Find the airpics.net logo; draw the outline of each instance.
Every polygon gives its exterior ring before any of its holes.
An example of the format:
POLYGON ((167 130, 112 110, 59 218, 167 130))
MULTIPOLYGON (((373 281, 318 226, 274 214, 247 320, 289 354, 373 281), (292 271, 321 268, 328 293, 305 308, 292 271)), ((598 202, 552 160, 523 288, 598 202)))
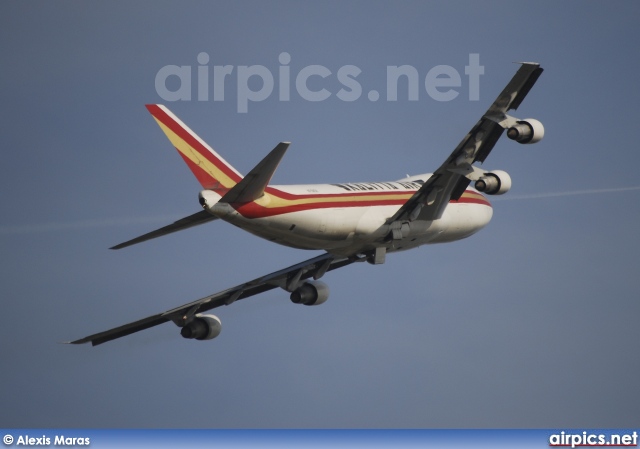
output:
MULTIPOLYGON (((315 64, 293 69, 291 55, 285 51, 279 54, 276 75, 265 65, 211 65, 211 59, 208 53, 202 52, 196 56, 197 65, 165 65, 155 75, 155 90, 162 100, 169 102, 193 100, 223 102, 235 85, 235 97, 238 113, 248 113, 250 103, 265 101, 275 95, 279 101, 288 102, 296 95, 305 101, 322 102, 333 96, 344 102, 353 102, 361 99, 364 93, 362 85, 358 78, 362 76, 362 70, 354 65, 345 65, 333 70, 323 65, 315 64)), ((480 65, 478 53, 471 53, 469 57, 469 63, 464 68, 464 78, 456 68, 449 65, 436 65, 423 72, 412 65, 386 65, 386 92, 381 96, 378 89, 367 90, 366 97, 371 102, 379 101, 383 97, 392 103, 399 100, 418 101, 426 94, 430 99, 440 102, 452 101, 458 97, 464 81, 467 85, 469 101, 479 101, 480 76, 484 74, 484 66, 480 65)))

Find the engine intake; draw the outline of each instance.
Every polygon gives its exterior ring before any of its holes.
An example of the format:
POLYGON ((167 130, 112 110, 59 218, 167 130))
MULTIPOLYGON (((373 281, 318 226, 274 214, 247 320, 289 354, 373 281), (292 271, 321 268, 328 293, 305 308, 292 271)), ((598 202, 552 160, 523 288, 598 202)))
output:
POLYGON ((507 137, 522 144, 531 144, 540 141, 544 136, 544 127, 540 121, 533 119, 526 119, 515 122, 518 123, 507 130, 507 137))
POLYGON ((303 304, 309 306, 322 304, 328 299, 329 293, 329 288, 324 282, 318 281, 307 281, 291 293, 290 300, 296 304, 303 304))
POLYGON ((217 316, 213 315, 197 314, 193 320, 191 321, 181 329, 181 336, 188 339, 205 340, 210 340, 218 336, 221 332, 221 321, 217 316))
POLYGON ((512 184, 510 176, 506 172, 499 170, 494 170, 496 171, 486 173, 474 183, 476 190, 491 195, 498 195, 503 194, 510 190, 512 184))

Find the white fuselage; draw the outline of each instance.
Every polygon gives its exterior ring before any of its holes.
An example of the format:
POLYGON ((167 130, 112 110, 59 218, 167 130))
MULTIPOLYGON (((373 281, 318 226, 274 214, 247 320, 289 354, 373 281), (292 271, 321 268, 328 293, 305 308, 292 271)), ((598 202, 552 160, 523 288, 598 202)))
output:
POLYGON ((405 229, 401 239, 391 241, 387 239, 391 227, 386 222, 408 198, 413 195, 430 173, 393 182, 279 186, 271 186, 265 193, 264 197, 247 206, 218 203, 219 196, 209 190, 200 193, 206 197, 205 208, 215 215, 240 228, 270 241, 291 247, 303 249, 323 250, 340 255, 350 255, 384 245, 389 252, 410 249, 424 244, 448 242, 465 238, 475 233, 487 225, 492 216, 492 207, 485 197, 473 189, 467 189, 461 200, 449 203, 440 219, 431 221, 423 220, 412 221, 405 229))

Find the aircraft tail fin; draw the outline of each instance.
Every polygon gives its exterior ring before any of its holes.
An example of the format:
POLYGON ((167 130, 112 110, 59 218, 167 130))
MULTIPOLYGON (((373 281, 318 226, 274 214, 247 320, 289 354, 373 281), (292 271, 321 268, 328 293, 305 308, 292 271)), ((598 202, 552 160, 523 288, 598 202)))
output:
POLYGON ((198 136, 166 107, 158 104, 145 105, 160 127, 182 157, 204 189, 212 190, 223 196, 231 189, 242 180, 242 175, 226 161, 212 148, 198 136))

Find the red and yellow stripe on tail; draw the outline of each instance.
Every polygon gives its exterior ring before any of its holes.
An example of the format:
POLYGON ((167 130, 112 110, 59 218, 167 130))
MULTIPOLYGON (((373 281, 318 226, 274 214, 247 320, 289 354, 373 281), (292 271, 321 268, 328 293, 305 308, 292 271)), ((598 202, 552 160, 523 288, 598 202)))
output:
POLYGON ((242 175, 236 170, 177 117, 163 105, 151 104, 146 107, 193 173, 204 189, 212 190, 222 196, 242 179, 242 175))

